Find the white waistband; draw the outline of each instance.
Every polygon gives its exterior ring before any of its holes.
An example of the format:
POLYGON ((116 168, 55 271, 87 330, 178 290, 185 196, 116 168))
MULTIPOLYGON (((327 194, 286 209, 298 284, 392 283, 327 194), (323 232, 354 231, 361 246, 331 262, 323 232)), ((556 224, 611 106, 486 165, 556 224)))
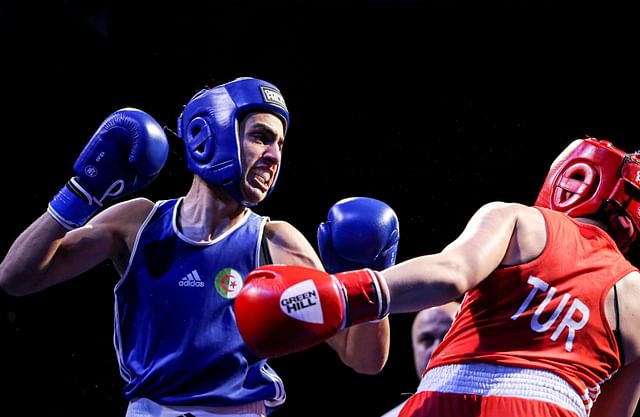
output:
POLYGON ((164 406, 145 398, 140 398, 130 401, 127 410, 126 417, 183 417, 186 415, 192 415, 196 417, 265 417, 266 414, 264 402, 260 401, 236 406, 214 407, 182 406, 164 406))
POLYGON ((557 375, 549 371, 536 369, 512 367, 483 363, 469 363, 465 364, 446 365, 433 368, 424 375, 417 391, 431 391, 489 396, 496 396, 513 397, 550 402, 575 413, 581 417, 588 416, 585 405, 577 391, 567 382, 557 375))

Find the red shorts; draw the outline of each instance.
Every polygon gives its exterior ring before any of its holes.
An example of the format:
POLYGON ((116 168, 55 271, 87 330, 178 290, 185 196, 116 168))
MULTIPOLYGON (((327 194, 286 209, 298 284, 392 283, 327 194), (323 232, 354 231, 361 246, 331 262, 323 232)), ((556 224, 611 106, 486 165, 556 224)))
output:
POLYGON ((512 397, 490 396, 484 396, 472 394, 447 393, 426 391, 422 391, 413 395, 405 404, 398 417, 502 417, 506 416, 513 417, 576 417, 579 416, 571 411, 550 402, 512 397))

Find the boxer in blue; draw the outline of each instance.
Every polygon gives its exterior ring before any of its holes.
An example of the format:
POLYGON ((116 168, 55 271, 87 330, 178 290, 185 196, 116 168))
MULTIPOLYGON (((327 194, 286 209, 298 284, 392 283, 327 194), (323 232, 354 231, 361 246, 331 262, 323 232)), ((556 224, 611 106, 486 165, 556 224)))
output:
MULTIPOLYGON (((390 206, 371 198, 350 198, 333 206, 317 237, 324 256, 319 258, 309 241, 291 224, 256 214, 251 208, 265 199, 272 191, 280 171, 283 145, 289 124, 289 112, 279 88, 268 82, 253 78, 238 78, 228 83, 198 91, 186 105, 178 119, 177 135, 185 142, 187 165, 194 175, 190 190, 183 196, 155 202, 143 197, 119 200, 147 185, 159 174, 167 158, 169 147, 164 131, 152 117, 141 110, 125 108, 109 116, 92 137, 74 164, 74 177, 51 199, 47 210, 14 241, 0 267, 0 286, 13 296, 30 294, 80 275, 109 259, 121 276, 115 287, 114 341, 128 405, 127 417, 227 416, 264 416, 286 400, 283 382, 265 360, 250 353, 237 329, 233 301, 243 286, 244 277, 257 266, 274 263, 291 264, 331 270, 367 266, 383 268, 394 264, 399 236, 398 219, 390 206)), ((388 357, 390 327, 386 319, 349 328, 327 341, 346 365, 363 374, 379 373, 388 357), (357 352, 346 348, 350 345, 358 345, 357 352)))

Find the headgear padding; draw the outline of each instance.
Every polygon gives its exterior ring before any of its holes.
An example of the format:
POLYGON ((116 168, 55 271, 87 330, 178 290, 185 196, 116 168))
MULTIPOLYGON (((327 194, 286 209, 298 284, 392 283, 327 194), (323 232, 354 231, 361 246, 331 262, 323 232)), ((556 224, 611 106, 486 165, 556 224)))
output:
MULTIPOLYGON (((178 120, 177 135, 185 141, 188 168, 211 185, 223 187, 241 204, 246 206, 253 205, 244 199, 239 186, 242 175, 240 152, 240 136, 239 127, 242 118, 250 112, 267 112, 275 114, 283 121, 285 134, 289 124, 289 114, 283 96, 275 85, 255 78, 243 77, 210 89, 204 89, 195 94, 187 104, 178 120)), ((269 192, 273 190, 279 169, 269 192)))
POLYGON ((586 138, 573 141, 555 160, 538 196, 535 205, 566 213, 571 217, 590 216, 616 210, 625 212, 633 223, 634 233, 630 243, 634 240, 640 229, 640 153, 628 154, 612 145, 609 141, 586 138))

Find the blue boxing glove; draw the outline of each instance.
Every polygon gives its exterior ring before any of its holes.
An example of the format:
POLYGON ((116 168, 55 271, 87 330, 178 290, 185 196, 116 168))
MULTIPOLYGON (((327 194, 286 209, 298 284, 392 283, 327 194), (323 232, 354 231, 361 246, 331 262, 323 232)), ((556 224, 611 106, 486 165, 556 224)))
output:
POLYGON ((327 220, 318 226, 318 245, 321 258, 326 270, 330 273, 366 268, 377 270, 382 270, 395 264, 399 237, 399 224, 398 217, 390 206, 376 199, 364 197, 353 197, 339 201, 330 208, 327 220))
POLYGON ((75 175, 68 182, 54 197, 49 203, 48 212, 63 226, 69 230, 82 226, 109 200, 113 200, 134 192, 149 184, 160 172, 168 157, 169 145, 165 133, 157 121, 148 114, 135 108, 123 108, 113 113, 105 119, 89 141, 77 159, 73 167, 75 175))

